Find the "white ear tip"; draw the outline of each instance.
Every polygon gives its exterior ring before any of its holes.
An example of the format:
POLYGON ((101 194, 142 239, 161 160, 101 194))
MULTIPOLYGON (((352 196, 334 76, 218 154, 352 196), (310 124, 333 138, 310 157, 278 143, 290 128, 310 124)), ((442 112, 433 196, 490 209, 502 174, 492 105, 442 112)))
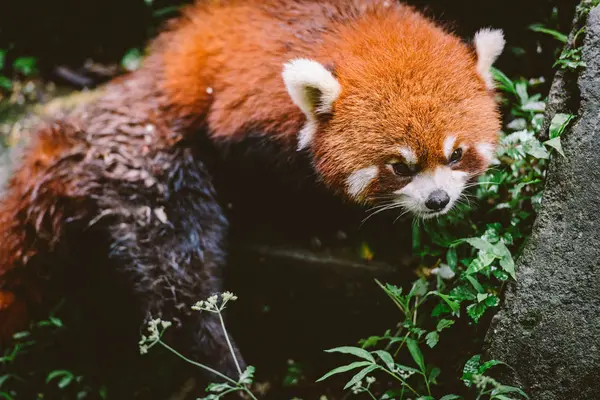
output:
POLYGON ((310 67, 312 63, 316 62, 306 59, 300 59, 295 59, 288 62, 284 64, 282 75, 286 84, 294 80, 295 76, 303 70, 310 67))
POLYGON ((505 43, 504 34, 501 29, 481 28, 475 35, 475 42, 482 41, 490 43, 494 43, 501 46, 502 49, 505 43))
POLYGON ((494 85, 490 70, 493 64, 503 51, 506 43, 503 31, 499 29, 484 28, 475 33, 474 42, 477 55, 477 69, 479 73, 484 79, 488 88, 492 89, 494 85))

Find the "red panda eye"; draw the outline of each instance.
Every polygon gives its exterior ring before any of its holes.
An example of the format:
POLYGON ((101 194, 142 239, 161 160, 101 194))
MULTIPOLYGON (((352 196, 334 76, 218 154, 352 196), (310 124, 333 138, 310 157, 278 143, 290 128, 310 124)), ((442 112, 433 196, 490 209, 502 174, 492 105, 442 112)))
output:
POLYGON ((400 162, 396 162, 391 165, 394 173, 399 176, 409 176, 413 174, 413 172, 410 168, 409 166, 404 163, 400 162))
POLYGON ((452 154, 450 158, 450 163, 455 163, 461 160, 462 158, 463 152, 461 148, 457 148, 452 154))

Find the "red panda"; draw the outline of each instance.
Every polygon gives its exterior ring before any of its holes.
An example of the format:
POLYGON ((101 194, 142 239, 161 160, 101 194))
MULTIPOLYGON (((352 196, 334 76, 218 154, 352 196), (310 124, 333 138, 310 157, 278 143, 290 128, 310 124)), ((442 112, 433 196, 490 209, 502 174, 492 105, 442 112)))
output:
POLYGON ((456 203, 468 181, 484 171, 493 156, 499 123, 490 68, 505 46, 501 30, 481 29, 470 46, 408 6, 388 0, 217 0, 198 2, 184 10, 154 42, 142 69, 108 84, 98 100, 67 117, 47 124, 36 131, 0 202, 0 329, 5 336, 24 326, 30 313, 43 302, 49 271, 59 265, 82 264, 87 255, 77 247, 92 248, 105 257, 104 267, 119 270, 119 277, 137 293, 143 315, 195 322, 182 338, 200 357, 209 355, 225 364, 226 344, 214 320, 190 314, 189 304, 220 289, 220 271, 226 259, 225 238, 228 224, 217 201, 211 179, 199 151, 196 135, 204 135, 217 144, 239 142, 251 131, 281 145, 282 152, 307 152, 319 181, 339 196, 358 203, 387 203, 392 207, 402 207, 426 219, 446 212, 456 203))

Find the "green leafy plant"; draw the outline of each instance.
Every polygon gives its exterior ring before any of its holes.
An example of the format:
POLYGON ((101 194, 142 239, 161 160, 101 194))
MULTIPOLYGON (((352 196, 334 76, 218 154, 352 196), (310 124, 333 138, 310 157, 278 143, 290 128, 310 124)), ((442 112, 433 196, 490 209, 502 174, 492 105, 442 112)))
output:
POLYGON ((144 335, 140 338, 139 349, 141 354, 147 354, 150 349, 158 344, 186 362, 192 365, 215 375, 224 381, 210 384, 205 390, 210 394, 198 400, 216 400, 235 392, 243 392, 252 399, 256 400, 254 394, 250 391, 249 386, 253 383, 255 370, 254 366, 248 366, 243 372, 241 369, 228 335, 222 314, 228 302, 237 300, 237 296, 229 292, 225 292, 220 295, 214 294, 206 300, 200 301, 193 305, 192 309, 200 312, 202 311, 216 314, 219 318, 223 332, 228 343, 231 356, 237 368, 238 374, 237 379, 227 376, 205 364, 199 363, 188 358, 163 341, 162 337, 167 328, 171 326, 171 322, 158 319, 151 320, 148 324, 148 336, 144 335))
MULTIPOLYGON (((531 31, 542 33, 553 37, 565 46, 555 62, 554 67, 574 71, 580 68, 585 67, 585 63, 582 59, 582 47, 575 45, 569 47, 569 37, 566 35, 553 29, 547 28, 540 24, 534 24, 529 27, 531 31)), ((573 37, 572 42, 574 44, 578 43, 581 36, 585 31, 582 27, 573 37)))
MULTIPOLYGON (((66 329, 57 314, 62 306, 62 302, 52 311, 47 319, 34 323, 29 330, 19 332, 13 335, 13 345, 5 349, 3 356, 0 359, 0 399, 12 400, 26 397, 25 393, 31 392, 31 381, 41 381, 41 386, 36 389, 38 398, 54 398, 59 395, 80 399, 95 398, 107 399, 107 392, 105 387, 95 388, 81 375, 67 369, 48 369, 38 366, 39 370, 31 370, 26 361, 23 365, 22 361, 43 349, 54 345, 53 339, 58 336, 66 329)), ((56 360, 59 364, 61 360, 56 360)))
MULTIPOLYGON (((413 254, 419 258, 423 277, 414 282, 409 290, 390 284, 377 283, 398 309, 401 317, 396 329, 360 341, 360 347, 348 346, 327 350, 333 353, 344 353, 354 356, 355 360, 328 372, 319 381, 339 374, 352 372, 353 375, 344 387, 356 393, 365 393, 374 399, 398 399, 417 398, 423 400, 441 399, 446 400, 463 398, 455 394, 440 395, 435 391, 441 371, 439 367, 426 361, 425 350, 432 352, 459 320, 466 318, 470 324, 477 324, 489 310, 499 306, 499 296, 506 282, 516 279, 514 258, 520 254, 523 243, 530 231, 541 200, 546 164, 553 150, 564 155, 559 137, 576 116, 558 113, 553 119, 550 127, 549 140, 542 142, 537 138, 542 128, 546 103, 540 94, 530 94, 540 80, 512 80, 498 70, 494 70, 494 75, 504 96, 502 102, 511 118, 501 135, 494 165, 474 185, 455 211, 435 222, 416 222, 413 226, 413 254), (377 395, 375 374, 385 374, 399 387, 377 395), (471 197, 477 198, 477 203, 471 203, 471 197)), ((502 363, 496 360, 482 362, 479 355, 466 361, 462 380, 477 399, 522 399, 528 397, 521 389, 504 385, 485 374, 489 369, 502 363)))

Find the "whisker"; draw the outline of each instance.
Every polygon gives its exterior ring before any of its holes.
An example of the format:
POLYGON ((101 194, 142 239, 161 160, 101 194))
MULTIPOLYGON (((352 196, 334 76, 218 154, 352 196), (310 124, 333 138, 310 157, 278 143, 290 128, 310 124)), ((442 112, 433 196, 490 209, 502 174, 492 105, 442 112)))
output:
POLYGON ((394 203, 381 208, 375 211, 370 214, 362 221, 360 226, 362 227, 367 220, 375 215, 380 213, 384 211, 390 210, 395 208, 399 208, 402 207, 402 204, 398 203, 394 203))
POLYGON ((408 213, 409 213, 409 210, 406 210, 400 214, 393 222, 394 225, 401 217, 402 217, 408 213))

